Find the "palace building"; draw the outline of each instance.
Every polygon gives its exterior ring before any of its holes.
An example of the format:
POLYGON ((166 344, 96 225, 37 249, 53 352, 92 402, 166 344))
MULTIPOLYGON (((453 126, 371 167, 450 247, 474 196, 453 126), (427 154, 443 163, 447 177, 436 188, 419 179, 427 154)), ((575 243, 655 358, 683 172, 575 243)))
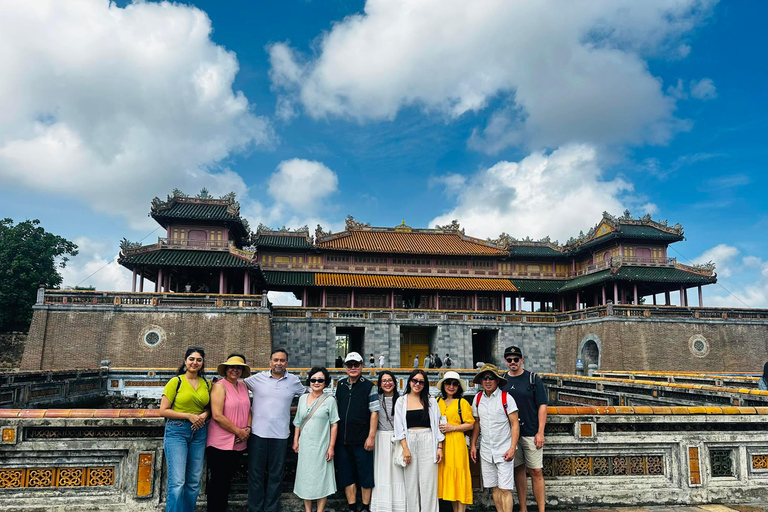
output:
POLYGON ((167 232, 156 244, 141 246, 125 242, 118 262, 134 272, 133 291, 144 291, 144 279, 151 281, 155 292, 207 292, 225 294, 250 294, 265 291, 292 291, 303 307, 365 309, 374 308, 436 310, 561 312, 608 304, 637 304, 646 297, 656 305, 656 295, 664 295, 663 304, 670 305, 670 292, 679 293, 679 305, 688 306, 688 289, 695 287, 701 307, 701 286, 717 281, 712 267, 683 265, 667 255, 669 244, 683 240, 683 227, 654 221, 648 216, 636 220, 627 213, 617 218, 606 213, 593 229, 561 246, 548 240, 517 240, 505 234, 495 240, 483 240, 466 235, 457 222, 432 229, 411 228, 403 222, 394 228, 372 227, 348 217, 345 230, 338 233, 324 232, 319 225, 313 238, 306 227, 298 230, 272 230, 262 225, 251 236, 233 194, 217 200, 207 195, 188 197, 176 192, 165 201, 154 199, 150 214, 167 232))

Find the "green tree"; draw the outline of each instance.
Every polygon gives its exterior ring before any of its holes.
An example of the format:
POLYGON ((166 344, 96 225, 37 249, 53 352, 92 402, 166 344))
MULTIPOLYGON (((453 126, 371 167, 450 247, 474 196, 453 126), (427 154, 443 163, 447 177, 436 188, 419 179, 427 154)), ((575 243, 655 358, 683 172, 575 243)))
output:
POLYGON ((38 287, 55 288, 61 286, 62 278, 57 269, 65 267, 69 256, 78 255, 77 245, 59 236, 46 232, 40 225, 39 220, 28 220, 15 225, 10 217, 0 220, 0 332, 17 331, 26 331, 31 323, 32 315, 32 306, 35 302, 38 287))

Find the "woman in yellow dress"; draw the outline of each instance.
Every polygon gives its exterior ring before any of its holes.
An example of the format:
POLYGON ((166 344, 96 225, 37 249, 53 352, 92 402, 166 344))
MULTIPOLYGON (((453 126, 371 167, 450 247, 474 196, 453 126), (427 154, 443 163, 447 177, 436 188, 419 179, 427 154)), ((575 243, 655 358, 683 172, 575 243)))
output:
POLYGON ((471 406, 462 396, 466 389, 466 384, 456 371, 448 371, 437 384, 441 397, 438 401, 441 417, 440 429, 445 435, 445 445, 444 456, 438 467, 438 497, 445 501, 450 501, 454 512, 465 512, 467 506, 473 503, 472 487, 468 451, 465 438, 465 433, 472 430, 475 420, 472 414, 471 406))

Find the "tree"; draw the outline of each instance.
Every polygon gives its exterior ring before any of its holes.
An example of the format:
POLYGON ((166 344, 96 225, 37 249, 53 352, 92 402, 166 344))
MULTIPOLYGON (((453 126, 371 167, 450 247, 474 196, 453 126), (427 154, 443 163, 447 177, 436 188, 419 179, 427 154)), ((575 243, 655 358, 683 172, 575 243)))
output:
POLYGON ((32 306, 35 302, 37 290, 41 285, 47 288, 58 288, 63 281, 58 269, 65 267, 69 257, 78 255, 77 245, 59 236, 46 232, 40 225, 39 220, 28 220, 14 225, 11 218, 0 219, 0 332, 17 331, 26 331, 31 323, 32 315, 32 306))

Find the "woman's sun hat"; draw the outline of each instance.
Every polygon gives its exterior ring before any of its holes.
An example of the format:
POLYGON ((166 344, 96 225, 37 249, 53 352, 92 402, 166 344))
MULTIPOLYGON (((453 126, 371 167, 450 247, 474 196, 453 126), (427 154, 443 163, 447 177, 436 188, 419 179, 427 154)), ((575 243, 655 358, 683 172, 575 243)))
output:
POLYGON ((226 371, 228 366, 237 366, 242 368, 242 373, 241 377, 244 378, 248 377, 250 375, 251 371, 250 367, 246 364, 243 358, 239 356, 231 356, 228 360, 218 365, 217 370, 219 375, 226 378, 226 371))
POLYGON ((457 380, 463 392, 467 392, 467 387, 466 383, 460 376, 457 372, 453 371, 449 371, 444 374, 444 377, 437 382, 436 387, 438 390, 442 390, 442 385, 445 380, 457 380))

